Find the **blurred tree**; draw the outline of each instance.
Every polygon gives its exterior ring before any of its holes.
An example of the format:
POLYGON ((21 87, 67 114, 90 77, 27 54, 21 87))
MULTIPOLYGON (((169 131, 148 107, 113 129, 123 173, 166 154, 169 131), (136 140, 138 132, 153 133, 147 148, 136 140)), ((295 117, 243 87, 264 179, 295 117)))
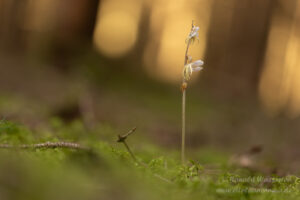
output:
POLYGON ((243 1, 235 0, 230 0, 226 1, 214 1, 211 17, 211 21, 208 38, 206 57, 207 72, 203 74, 205 80, 214 92, 222 92, 222 95, 229 96, 243 95, 248 96, 247 94, 256 92, 257 88, 258 80, 262 66, 269 28, 272 15, 273 5, 277 2, 272 0, 247 0, 243 1))
POLYGON ((24 9, 26 2, 27 1, 13 0, 5 0, 0 2, 0 49, 7 51, 10 51, 23 50, 24 46, 24 38, 25 36, 23 31, 22 33, 22 26, 24 23, 24 9))
POLYGON ((80 54, 86 47, 90 48, 92 44, 94 28, 95 26, 100 0, 68 0, 66 1, 57 1, 57 15, 55 19, 56 27, 53 31, 52 50, 51 54, 53 55, 52 60, 55 61, 55 65, 64 70, 68 69, 70 66, 68 62, 69 59, 79 53, 80 54))
POLYGON ((59 66, 63 68, 67 68, 67 61, 70 55, 79 51, 87 46, 91 46, 94 29, 100 0, 67 0, 63 1, 53 0, 5 0, 0 2, 0 34, 1 48, 7 50, 9 47, 25 53, 26 43, 30 49, 33 45, 37 53, 46 45, 46 50, 50 55, 51 60, 55 62, 55 66, 59 66))
POLYGON ((86 42, 92 42, 92 38, 98 10, 100 0, 67 0, 63 1, 56 1, 56 6, 57 12, 56 18, 54 19, 57 24, 56 28, 54 31, 54 35, 58 38, 63 41, 82 42, 83 39, 85 43, 86 42))

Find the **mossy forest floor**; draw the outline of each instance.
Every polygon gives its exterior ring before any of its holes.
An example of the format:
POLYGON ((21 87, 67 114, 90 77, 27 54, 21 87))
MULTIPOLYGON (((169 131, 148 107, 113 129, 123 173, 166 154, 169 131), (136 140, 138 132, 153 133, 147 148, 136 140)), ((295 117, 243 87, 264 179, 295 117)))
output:
POLYGON ((187 105, 187 140, 186 165, 182 165, 180 160, 181 94, 178 86, 157 82, 143 75, 124 71, 107 63, 87 58, 75 62, 78 66, 74 66, 75 71, 63 74, 51 67, 29 62, 26 67, 21 59, 12 59, 4 63, 5 58, 1 58, 0 89, 0 113, 3 118, 0 123, 0 200, 97 200, 101 199, 122 200, 182 199, 229 200, 279 200, 300 199, 299 184, 299 119, 290 120, 282 117, 272 118, 265 115, 254 98, 238 99, 227 99, 209 94, 209 90, 200 83, 193 84, 188 88, 187 105), (34 144, 50 144, 46 142, 70 142, 82 145, 84 149, 54 148, 50 146, 35 148, 34 144), (134 125, 138 129, 126 139, 127 143, 138 161, 135 161, 122 143, 117 143, 118 135, 126 134, 134 125))
POLYGON ((138 130, 127 139, 128 144, 137 158, 138 162, 134 161, 122 144, 116 142, 118 134, 122 134, 120 130, 115 129, 107 125, 100 124, 91 131, 87 131, 80 121, 74 121, 66 125, 57 119, 51 119, 49 128, 32 131, 21 125, 4 120, 0 124, 0 144, 11 144, 17 146, 21 144, 31 144, 62 141, 69 142, 75 142, 90 149, 82 149, 52 148, 29 148, 25 149, 15 148, 2 148, 0 152, 0 199, 45 200, 59 199, 63 200, 90 199, 183 199, 256 199, 274 199, 278 200, 299 199, 299 179, 295 176, 288 175, 283 177, 275 176, 267 176, 254 171, 232 166, 228 162, 229 156, 220 152, 209 150, 203 150, 192 153, 193 160, 188 161, 185 166, 180 164, 179 151, 164 149, 149 143, 138 136, 138 130))

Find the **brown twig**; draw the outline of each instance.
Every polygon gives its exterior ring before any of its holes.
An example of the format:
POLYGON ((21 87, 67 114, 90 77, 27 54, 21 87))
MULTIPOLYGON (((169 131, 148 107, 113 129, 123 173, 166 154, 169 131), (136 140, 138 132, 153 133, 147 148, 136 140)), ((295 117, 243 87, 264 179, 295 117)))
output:
MULTIPOLYGON (((133 128, 125 134, 123 135, 118 135, 118 139, 117 142, 123 143, 125 147, 135 162, 144 167, 146 168, 150 167, 147 164, 138 160, 130 149, 127 143, 126 142, 127 137, 133 133, 134 131, 135 133, 136 127, 133 128)), ((161 180, 166 181, 164 182, 170 183, 172 184, 173 182, 166 178, 161 176, 161 175, 154 173, 154 176, 161 180)))
POLYGON ((134 128, 133 128, 125 134, 123 135, 118 135, 118 139, 117 142, 122 142, 126 140, 126 138, 134 132, 135 132, 136 128, 135 126, 134 128))
POLYGON ((127 143, 126 142, 127 137, 133 133, 136 129, 136 127, 135 127, 130 130, 130 131, 123 135, 118 135, 118 139, 117 142, 123 143, 125 147, 133 159, 137 162, 138 162, 138 161, 130 149, 127 143))
POLYGON ((52 148, 59 148, 76 149, 84 150, 88 150, 90 149, 86 147, 76 143, 66 142, 44 142, 46 143, 28 144, 15 145, 7 144, 0 144, 0 148, 5 149, 31 149, 52 148))

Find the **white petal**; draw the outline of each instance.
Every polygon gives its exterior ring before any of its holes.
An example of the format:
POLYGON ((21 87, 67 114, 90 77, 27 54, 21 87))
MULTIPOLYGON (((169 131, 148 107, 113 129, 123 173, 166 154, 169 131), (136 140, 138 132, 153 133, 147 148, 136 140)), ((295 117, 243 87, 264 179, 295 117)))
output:
POLYGON ((192 65, 190 64, 188 64, 184 66, 183 75, 184 78, 187 82, 189 80, 192 74, 193 70, 192 65))
POLYGON ((195 26, 194 26, 189 35, 189 38, 198 37, 199 35, 198 30, 199 32, 199 27, 195 26))
POLYGON ((195 67, 194 69, 193 67, 193 72, 195 72, 199 71, 203 69, 203 67, 195 67))
POLYGON ((195 37, 197 34, 197 32, 191 32, 190 34, 190 38, 195 37))
POLYGON ((190 74, 191 75, 192 75, 193 69, 192 65, 190 63, 188 66, 188 70, 190 74))
POLYGON ((193 67, 198 67, 204 64, 205 63, 201 60, 198 60, 192 63, 193 67))

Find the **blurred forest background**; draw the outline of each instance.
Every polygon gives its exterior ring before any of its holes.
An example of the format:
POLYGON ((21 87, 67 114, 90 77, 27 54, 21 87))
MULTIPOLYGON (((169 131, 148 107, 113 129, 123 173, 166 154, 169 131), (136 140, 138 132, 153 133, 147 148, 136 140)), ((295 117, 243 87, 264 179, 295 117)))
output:
POLYGON ((66 123, 70 123, 74 120, 81 120, 89 130, 96 126, 108 124, 123 130, 137 126, 140 134, 156 144, 177 149, 180 143, 181 95, 179 88, 181 82, 185 48, 185 39, 189 32, 192 20, 200 27, 199 41, 192 46, 190 52, 194 59, 202 59, 205 63, 203 71, 194 77, 188 89, 187 116, 187 145, 191 150, 204 147, 238 153, 247 149, 254 145, 261 145, 264 149, 262 156, 270 162, 277 162, 291 170, 296 170, 300 164, 299 137, 300 125, 300 0, 127 0, 0 0, 0 111, 1 117, 23 123, 34 129, 47 126, 48 121, 57 116, 66 123))

